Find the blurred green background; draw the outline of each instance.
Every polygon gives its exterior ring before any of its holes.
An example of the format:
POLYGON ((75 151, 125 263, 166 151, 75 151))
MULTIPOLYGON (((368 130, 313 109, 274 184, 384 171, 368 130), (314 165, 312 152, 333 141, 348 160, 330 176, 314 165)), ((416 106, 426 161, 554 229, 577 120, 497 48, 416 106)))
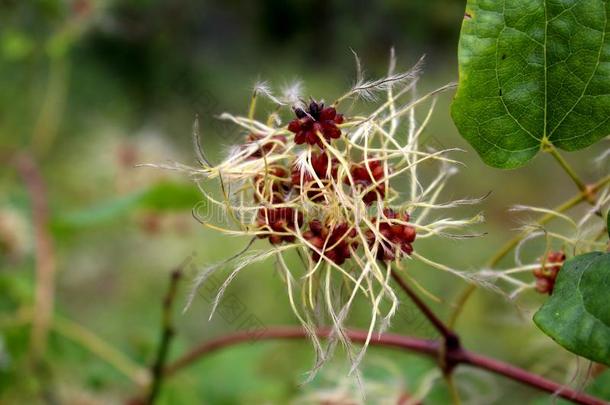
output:
MULTIPOLYGON (((260 78, 279 86, 302 78, 308 95, 329 100, 339 96, 354 80, 354 63, 350 48, 357 50, 371 78, 385 73, 390 47, 395 46, 402 69, 410 67, 422 54, 427 54, 422 88, 432 88, 457 79, 456 48, 465 1, 453 0, 320 1, 152 0, 101 1, 89 0, 0 0, 0 379, 0 404, 41 403, 96 404, 123 403, 141 394, 141 386, 124 374, 150 366, 159 337, 161 306, 171 270, 190 255, 198 268, 221 260, 240 250, 247 241, 223 236, 202 228, 191 216, 191 208, 201 199, 194 185, 181 174, 133 166, 140 163, 175 161, 195 164, 190 134, 194 116, 200 115, 205 148, 215 161, 244 134, 237 128, 214 118, 223 111, 245 114, 253 83, 260 78), (56 273, 53 284, 55 307, 46 351, 40 364, 32 367, 29 350, 37 265, 40 261, 33 216, 38 171, 48 206, 48 224, 56 273), (129 360, 114 360, 97 341, 102 339, 129 360)), ((258 342, 213 354, 166 381, 159 402, 170 404, 284 404, 299 398, 306 403, 318 403, 310 395, 337 388, 349 367, 340 354, 311 385, 300 385, 313 359, 309 343, 258 342)), ((506 172, 485 167, 458 135, 449 117, 450 95, 443 95, 426 136, 433 146, 462 147, 465 165, 446 192, 446 198, 474 197, 493 192, 479 207, 464 209, 462 215, 484 211, 488 221, 478 229, 487 235, 474 240, 421 242, 417 248, 436 260, 468 271, 478 268, 520 223, 507 209, 513 203, 553 206, 577 192, 567 178, 553 170, 553 162, 544 155, 522 170, 506 172)), ((530 292, 516 304, 488 291, 475 294, 458 326, 467 346, 566 382, 580 365, 535 329, 529 315, 544 299, 530 292)), ((234 282, 226 294, 242 308, 236 317, 217 316, 208 323, 211 293, 204 291, 185 315, 176 310, 176 334, 169 358, 175 358, 196 343, 253 325, 295 324, 284 289, 271 263, 253 265, 234 282)), ((436 367, 432 360, 372 348, 363 365, 364 376, 388 395, 414 392, 436 367)), ((466 403, 552 403, 553 398, 478 371, 460 369, 457 376, 466 403)), ((409 271, 443 302, 431 304, 445 316, 464 283, 423 264, 408 262, 409 271)), ((391 330, 431 338, 435 334, 406 300, 391 330)), ((590 162, 602 145, 566 157, 591 181, 609 169, 590 162)), ((448 399, 444 384, 437 381, 425 403, 446 403, 448 399)), ((192 271, 180 285, 176 307, 185 304, 192 271)), ((361 325, 368 310, 363 306, 352 315, 354 325, 361 325)), ((365 403, 381 403, 374 394, 365 403)))

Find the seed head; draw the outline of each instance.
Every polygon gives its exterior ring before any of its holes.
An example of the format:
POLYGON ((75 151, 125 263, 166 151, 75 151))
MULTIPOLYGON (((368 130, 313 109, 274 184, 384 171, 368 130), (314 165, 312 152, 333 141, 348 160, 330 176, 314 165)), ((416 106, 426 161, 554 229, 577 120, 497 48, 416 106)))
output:
MULTIPOLYGON (((440 201, 444 185, 456 171, 456 161, 447 156, 452 150, 432 150, 422 145, 419 138, 429 118, 417 125, 413 109, 430 101, 427 117, 431 116, 436 94, 453 86, 446 86, 413 100, 405 100, 414 88, 419 65, 403 75, 392 73, 382 79, 362 82, 340 97, 330 106, 313 100, 307 107, 294 107, 291 112, 297 116, 285 124, 281 121, 283 101, 273 95, 269 86, 257 86, 248 118, 224 113, 221 118, 231 121, 244 130, 245 140, 217 165, 201 157, 202 167, 187 169, 183 166, 175 166, 204 181, 218 180, 220 199, 200 187, 210 206, 222 208, 222 217, 232 222, 228 225, 211 223, 209 219, 199 218, 204 225, 231 235, 257 236, 270 242, 262 252, 250 252, 253 243, 223 264, 231 265, 232 271, 220 289, 214 303, 215 309, 227 286, 243 268, 252 263, 274 257, 286 283, 289 301, 295 315, 310 334, 317 354, 316 371, 339 341, 345 346, 355 370, 368 344, 357 356, 342 330, 356 296, 364 297, 371 305, 369 340, 375 329, 382 330, 387 327, 398 306, 398 299, 390 283, 390 271, 393 264, 400 268, 407 259, 418 259, 430 266, 465 278, 464 273, 419 255, 415 246, 420 239, 439 237, 461 238, 461 230, 481 220, 480 215, 465 219, 443 218, 438 212, 479 200, 440 201), (363 92, 387 95, 387 99, 371 109, 352 113, 347 121, 338 111, 346 100, 362 97, 363 92), (254 107, 257 94, 277 101, 278 107, 267 119, 257 120, 254 107), (312 330, 325 319, 330 320, 332 329, 325 350, 312 330), (423 163, 437 173, 420 177, 423 163), (296 251, 303 267, 296 265, 287 253, 296 251)), ((213 266, 197 278, 196 288, 204 282, 208 274, 222 266, 213 266)), ((197 156, 206 156, 201 150, 197 156)))

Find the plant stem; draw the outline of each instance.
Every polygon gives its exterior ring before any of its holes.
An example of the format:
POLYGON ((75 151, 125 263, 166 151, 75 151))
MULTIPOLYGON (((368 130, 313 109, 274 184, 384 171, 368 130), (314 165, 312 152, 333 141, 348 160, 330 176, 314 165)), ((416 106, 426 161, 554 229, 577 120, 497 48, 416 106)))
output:
MULTIPOLYGON (((445 324, 426 304, 399 275, 396 270, 392 269, 391 272, 392 277, 396 282, 415 304, 420 311, 435 328, 440 333, 443 338, 443 345, 440 349, 438 359, 440 367, 451 391, 455 389, 452 384, 451 374, 456 365, 451 356, 452 353, 461 350, 461 344, 458 336, 449 328, 445 324)), ((459 405, 459 398, 458 402, 453 405, 459 405)))
POLYGON ((35 363, 41 360, 46 351, 47 339, 52 319, 54 304, 55 275, 56 265, 53 240, 48 228, 48 206, 46 185, 34 158, 28 154, 24 153, 17 156, 15 164, 24 182, 30 196, 36 248, 35 250, 36 260, 35 308, 33 312, 30 352, 31 359, 35 363))
POLYGON ((47 88, 40 111, 34 127, 31 143, 31 147, 38 157, 42 157, 52 145, 59 129, 65 106, 68 87, 70 64, 67 58, 63 56, 52 57, 50 61, 49 76, 47 88))
POLYGON ((584 181, 580 178, 576 172, 553 145, 549 144, 546 149, 566 173, 572 180, 579 190, 583 193, 587 192, 587 187, 584 181))
POLYGON ((120 351, 102 339, 92 331, 69 319, 60 316, 56 314, 54 320, 52 327, 55 332, 80 345, 88 350, 111 365, 117 370, 122 373, 135 383, 139 385, 144 386, 148 384, 148 375, 147 370, 141 367, 126 356, 120 351))
MULTIPOLYGON (((610 174, 592 185, 587 187, 575 196, 554 208, 553 211, 558 212, 564 212, 585 201, 589 201, 592 195, 606 185, 610 183, 610 174)), ((518 234, 503 245, 490 259, 486 265, 490 269, 496 267, 501 260, 516 247, 521 240, 529 234, 525 231, 518 234)), ((453 311, 447 324, 450 328, 454 327, 464 307, 471 296, 477 288, 475 284, 469 284, 460 294, 457 300, 457 303, 453 311)), ((549 213, 541 217, 535 224, 544 225, 556 217, 549 213)))
POLYGON ((423 301, 410 287, 393 268, 390 273, 392 277, 401 288, 405 292, 418 308, 441 335, 445 340, 455 340, 457 337, 454 332, 449 329, 423 301))
POLYGON ((248 119, 252 120, 254 118, 258 96, 258 90, 255 89, 252 94, 251 100, 248 112, 248 119))
POLYGON ((467 302, 470 298, 477 288, 476 284, 470 283, 461 291, 454 309, 450 315, 448 322, 448 327, 454 328, 461 313, 467 302))
MULTIPOLYGON (((460 349, 447 354, 455 364, 463 364, 486 370, 529 386, 558 396, 578 404, 595 405, 607 404, 606 402, 586 394, 574 390, 540 376, 498 360, 460 349)), ((165 375, 170 376, 195 362, 204 356, 227 347, 246 342, 261 340, 297 340, 309 338, 307 332, 299 327, 283 327, 279 326, 255 331, 241 331, 205 342, 195 347, 165 368, 165 375)), ((443 345, 435 341, 387 333, 374 335, 370 342, 371 346, 377 346, 402 349, 415 352, 434 358, 440 356, 443 345)), ((368 331, 348 330, 345 333, 352 342, 363 343, 367 340, 368 331)), ((333 332, 329 328, 316 330, 317 337, 326 338, 333 332)))
MULTIPOLYGON (((105 341, 91 330, 74 321, 59 315, 56 313, 50 326, 53 332, 79 345, 83 348, 112 366, 119 372, 136 384, 143 387, 150 385, 148 370, 140 366, 124 354, 117 348, 105 341)), ((34 317, 34 311, 32 307, 21 306, 14 316, 4 317, 0 318, 0 329, 12 328, 26 326, 31 324, 34 317)))
POLYGON ((450 395, 451 396, 453 405, 461 405, 461 401, 460 399, 459 392, 456 385, 452 374, 449 374, 444 376, 444 378, 448 387, 450 395))
POLYGON ((151 368, 152 380, 150 390, 146 404, 153 405, 160 391, 164 375, 164 370, 171 341, 174 335, 173 316, 173 305, 176 295, 178 282, 182 275, 182 271, 183 265, 171 272, 170 284, 163 302, 163 308, 160 343, 157 350, 156 358, 151 368))

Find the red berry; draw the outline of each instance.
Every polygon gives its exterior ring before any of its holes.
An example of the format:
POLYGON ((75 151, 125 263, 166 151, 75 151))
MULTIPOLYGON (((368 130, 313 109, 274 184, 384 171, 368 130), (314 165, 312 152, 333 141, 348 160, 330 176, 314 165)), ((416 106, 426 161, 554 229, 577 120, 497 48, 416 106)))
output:
POLYGON ((275 244, 280 244, 282 241, 282 237, 281 235, 273 234, 274 235, 270 235, 269 238, 270 243, 275 244))

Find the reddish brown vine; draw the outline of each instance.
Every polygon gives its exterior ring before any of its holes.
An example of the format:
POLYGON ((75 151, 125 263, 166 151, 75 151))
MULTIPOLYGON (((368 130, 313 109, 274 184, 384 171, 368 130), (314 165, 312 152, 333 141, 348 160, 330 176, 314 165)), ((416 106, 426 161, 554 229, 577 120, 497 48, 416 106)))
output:
MULTIPOLYGON (((574 390, 540 376, 504 362, 481 355, 460 348, 446 354, 455 365, 463 364, 486 370, 519 382, 525 385, 547 392, 578 404, 595 405, 604 405, 605 401, 574 390)), ((166 376, 172 375, 206 355, 237 344, 259 340, 300 340, 308 337, 305 331, 299 327, 284 327, 280 326, 261 330, 239 332, 214 339, 197 346, 166 367, 165 372, 166 376)), ((375 334, 369 345, 408 350, 435 358, 441 355, 444 346, 437 341, 428 340, 387 333, 375 334)), ((367 335, 366 331, 352 330, 347 330, 346 334, 353 342, 362 343, 366 341, 367 335)), ((331 331, 327 329, 319 329, 316 334, 321 338, 327 337, 331 331)))
MULTIPOLYGON (((392 270, 392 277, 439 333, 442 337, 442 341, 423 339, 389 333, 374 334, 369 344, 375 346, 404 349, 437 359, 445 375, 450 375, 458 365, 468 365, 500 375, 536 389, 547 392, 578 404, 593 405, 601 405, 607 402, 582 392, 577 391, 541 376, 493 358, 474 353, 463 348, 458 335, 445 324, 425 303, 400 276, 396 271, 392 270)), ((242 331, 220 337, 203 343, 195 347, 164 368, 164 374, 167 378, 210 353, 241 343, 262 340, 295 340, 308 338, 307 332, 300 327, 284 326, 277 326, 260 330, 242 331)), ((348 329, 344 333, 353 343, 365 343, 368 335, 366 331, 348 329)), ((331 329, 321 328, 316 331, 318 338, 327 338, 331 333, 331 329)))

